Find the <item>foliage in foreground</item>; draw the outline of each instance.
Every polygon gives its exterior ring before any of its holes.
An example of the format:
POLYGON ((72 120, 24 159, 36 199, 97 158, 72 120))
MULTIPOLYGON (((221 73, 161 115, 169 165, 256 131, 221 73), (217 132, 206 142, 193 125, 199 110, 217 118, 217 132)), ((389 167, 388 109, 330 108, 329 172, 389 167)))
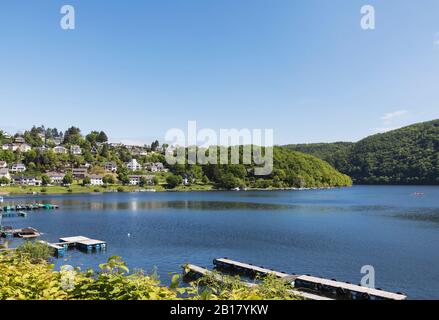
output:
POLYGON ((147 275, 140 271, 130 273, 127 267, 120 257, 110 257, 107 263, 100 265, 100 272, 90 270, 83 272, 78 269, 62 269, 56 272, 53 265, 41 258, 44 251, 39 244, 37 249, 31 248, 32 244, 26 244, 26 248, 21 248, 15 251, 0 252, 0 300, 10 299, 27 300, 172 300, 181 299, 204 300, 226 300, 231 299, 235 300, 252 299, 256 300, 273 299, 297 299, 287 291, 287 285, 279 280, 271 278, 266 278, 258 285, 251 288, 242 284, 238 278, 224 277, 220 282, 216 276, 206 277, 190 284, 182 284, 180 275, 174 275, 169 286, 163 285, 155 274, 147 275))

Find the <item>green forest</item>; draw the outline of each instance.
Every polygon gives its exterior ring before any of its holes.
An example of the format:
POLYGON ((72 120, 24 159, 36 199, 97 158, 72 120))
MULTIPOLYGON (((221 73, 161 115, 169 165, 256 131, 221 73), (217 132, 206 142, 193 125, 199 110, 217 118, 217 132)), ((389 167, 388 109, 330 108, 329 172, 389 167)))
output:
POLYGON ((403 128, 380 134, 370 136, 356 143, 343 142, 329 143, 288 145, 284 147, 290 150, 302 152, 313 155, 328 162, 338 170, 350 176, 356 184, 408 184, 435 185, 439 184, 439 119, 407 126, 403 128))

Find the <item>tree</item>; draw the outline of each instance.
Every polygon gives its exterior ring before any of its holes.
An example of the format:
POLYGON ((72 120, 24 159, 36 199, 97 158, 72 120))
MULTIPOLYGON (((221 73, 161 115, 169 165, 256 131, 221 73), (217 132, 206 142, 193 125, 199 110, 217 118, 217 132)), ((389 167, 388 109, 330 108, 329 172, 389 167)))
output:
POLYGON ((96 139, 96 141, 100 143, 104 143, 108 142, 108 138, 106 134, 104 133, 106 132, 101 131, 98 135, 96 139))
POLYGON ((86 176, 83 180, 83 185, 86 186, 91 184, 91 178, 88 176, 86 176))
POLYGON ((225 189, 232 189, 243 186, 244 184, 242 180, 236 177, 232 174, 231 173, 227 173, 223 175, 222 175, 219 181, 218 182, 219 186, 225 189))
POLYGON ((105 158, 108 158, 109 156, 109 149, 108 144, 104 144, 102 147, 101 152, 100 150, 100 155, 105 158))
POLYGON ((95 145, 97 141, 98 135, 99 137, 99 132, 95 131, 90 132, 86 137, 86 139, 89 143, 90 142, 91 145, 95 145))
POLYGON ((73 180, 73 176, 71 172, 67 172, 63 179, 63 183, 66 185, 70 185, 72 184, 74 179, 73 180))
POLYGON ((159 184, 159 180, 155 175, 154 178, 152 180, 152 184, 154 185, 158 185, 159 184))
POLYGON ((182 177, 178 175, 170 174, 166 179, 167 184, 168 188, 173 189, 179 185, 181 185, 183 181, 182 177))
POLYGON ((151 144, 151 149, 152 151, 156 151, 158 149, 159 145, 160 145, 158 141, 157 140, 155 141, 151 144))
POLYGON ((51 182, 51 180, 48 175, 44 174, 43 174, 41 178, 42 182, 42 185, 45 186, 49 185, 51 182))
POLYGON ((107 174, 109 175, 105 175, 103 179, 103 182, 106 184, 113 184, 115 183, 115 179, 114 179, 113 175, 107 174))
POLYGON ((0 180, 0 185, 8 185, 10 181, 9 180, 9 179, 5 177, 1 177, 0 180))
POLYGON ((64 144, 80 144, 82 138, 80 129, 76 127, 73 126, 67 130, 64 135, 64 144))
POLYGON ((205 184, 209 184, 210 183, 209 179, 205 174, 202 178, 202 182, 205 184))
POLYGON ((142 176, 140 179, 139 184, 142 188, 143 187, 148 184, 148 179, 147 181, 146 177, 142 176))

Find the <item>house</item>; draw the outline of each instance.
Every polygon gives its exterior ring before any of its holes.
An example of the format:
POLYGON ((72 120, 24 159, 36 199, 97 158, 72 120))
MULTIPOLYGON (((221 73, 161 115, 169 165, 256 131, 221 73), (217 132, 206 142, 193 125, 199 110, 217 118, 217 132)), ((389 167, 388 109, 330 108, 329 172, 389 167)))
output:
POLYGON ((12 165, 11 172, 16 173, 20 173, 26 171, 26 166, 24 164, 20 163, 16 163, 12 165))
POLYGON ((165 171, 165 168, 163 163, 157 162, 159 163, 148 163, 146 166, 147 170, 151 171, 152 172, 161 172, 165 171))
POLYGON ((13 144, 4 144, 3 146, 2 144, 2 149, 6 151, 7 150, 13 151, 17 150, 16 149, 17 147, 16 148, 15 146, 15 150, 14 149, 13 150, 14 146, 13 144))
POLYGON ((116 163, 112 162, 108 162, 106 163, 105 163, 104 167, 106 171, 116 172, 117 171, 117 167, 116 163))
POLYGON ((58 154, 67 154, 68 152, 68 151, 65 147, 59 146, 57 146, 53 148, 53 151, 58 154))
POLYGON ((5 161, 0 161, 0 168, 7 168, 8 166, 7 167, 7 162, 5 161))
POLYGON ((103 185, 104 184, 103 180, 103 176, 101 175, 99 175, 93 174, 89 176, 90 178, 90 185, 95 186, 103 185))
POLYGON ((72 174, 74 178, 79 179, 84 179, 88 174, 88 169, 86 168, 83 167, 79 168, 73 168, 72 170, 72 174))
POLYGON ((11 179, 14 184, 19 185, 36 186, 40 186, 42 185, 42 181, 37 179, 33 176, 12 176, 12 178, 11 179))
POLYGON ((70 148, 70 150, 71 154, 75 155, 79 155, 82 154, 81 148, 77 145, 72 145, 70 148))
POLYGON ((46 174, 49 178, 51 182, 51 184, 54 184, 59 185, 63 184, 63 180, 65 176, 65 173, 59 172, 47 172, 46 174))
POLYGON ((6 144, 2 146, 2 149, 5 150, 9 150, 14 152, 18 150, 19 150, 22 152, 27 152, 31 150, 31 146, 27 144, 20 144, 14 143, 12 144, 6 144))
POLYGON ((18 144, 20 145, 15 144, 17 147, 17 149, 24 153, 30 151, 32 149, 31 146, 25 143, 23 144, 18 144))
POLYGON ((47 151, 48 150, 47 146, 43 146, 41 147, 37 147, 36 150, 41 153, 43 153, 47 151))
POLYGON ((61 140, 63 139, 59 137, 55 137, 54 139, 53 137, 53 143, 57 146, 61 145, 63 140, 61 140))
POLYGON ((16 144, 24 144, 25 142, 25 141, 24 137, 19 136, 15 138, 14 141, 16 144))
POLYGON ((146 150, 140 147, 133 147, 129 148, 129 149, 132 156, 147 156, 147 154, 148 154, 146 150))
POLYGON ((140 182, 142 178, 145 178, 148 184, 152 184, 152 182, 154 178, 154 176, 136 175, 130 175, 128 176, 129 180, 129 184, 132 185, 140 185, 140 182))
POLYGON ((11 178, 9 173, 9 169, 7 168, 0 168, 0 178, 7 178, 9 181, 11 178))
POLYGON ((124 146, 123 143, 110 143, 110 145, 109 143, 110 147, 117 148, 124 146))
POLYGON ((132 159, 130 162, 126 163, 126 167, 130 170, 134 171, 138 171, 142 169, 142 166, 138 163, 136 159, 132 159))

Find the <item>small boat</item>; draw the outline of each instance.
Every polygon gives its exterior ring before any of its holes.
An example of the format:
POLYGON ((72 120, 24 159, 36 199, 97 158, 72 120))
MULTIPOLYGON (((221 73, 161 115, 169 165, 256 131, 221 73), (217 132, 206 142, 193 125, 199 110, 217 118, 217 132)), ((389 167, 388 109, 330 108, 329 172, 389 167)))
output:
POLYGON ((37 232, 39 231, 33 228, 24 228, 23 230, 22 228, 18 234, 19 237, 22 238, 27 239, 40 237, 41 235, 41 233, 37 232))
POLYGON ((25 217, 27 217, 28 214, 26 213, 28 212, 20 211, 18 212, 20 216, 25 217))

